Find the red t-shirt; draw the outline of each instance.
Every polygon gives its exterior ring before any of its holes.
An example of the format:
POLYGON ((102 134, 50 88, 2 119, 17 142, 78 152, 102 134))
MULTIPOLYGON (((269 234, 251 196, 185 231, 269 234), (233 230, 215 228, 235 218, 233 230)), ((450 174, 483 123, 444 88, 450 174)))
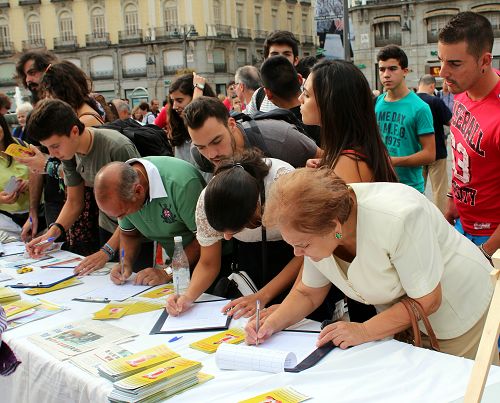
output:
POLYGON ((157 127, 158 126, 163 129, 166 129, 167 125, 167 121, 168 119, 167 114, 169 107, 169 103, 167 103, 161 110, 157 117, 155 118, 154 123, 157 127))
POLYGON ((231 100, 230 101, 229 97, 226 97, 223 102, 223 103, 226 107, 229 110, 227 111, 231 111, 232 107, 231 100))
POLYGON ((500 80, 492 91, 484 98, 478 101, 472 101, 465 92, 454 97, 453 116, 450 124, 451 128, 451 145, 453 153, 452 187, 455 203, 465 232, 478 236, 491 236, 500 222, 500 80))

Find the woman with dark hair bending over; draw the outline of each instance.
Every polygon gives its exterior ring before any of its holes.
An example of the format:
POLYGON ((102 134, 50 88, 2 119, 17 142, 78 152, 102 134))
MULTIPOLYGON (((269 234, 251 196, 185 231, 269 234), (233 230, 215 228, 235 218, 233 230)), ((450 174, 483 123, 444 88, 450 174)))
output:
MULTIPOLYGON (((282 239, 277 230, 265 230, 261 225, 261 216, 265 206, 265 200, 271 186, 279 177, 294 170, 291 165, 280 160, 269 158, 263 159, 261 152, 255 149, 246 151, 232 160, 225 161, 218 167, 212 179, 200 195, 196 211, 197 239, 201 246, 207 248, 220 248, 221 240, 234 238, 237 242, 237 258, 238 270, 246 271, 259 290, 254 294, 236 299, 226 305, 223 309, 238 318, 242 316, 249 316, 255 313, 256 300, 260 300, 262 306, 283 298, 285 293, 296 279, 302 260, 293 256, 293 251, 282 239)), ((167 302, 167 310, 170 314, 177 315, 189 308, 193 303, 219 275, 221 260, 219 256, 218 261, 213 260, 209 266, 214 270, 194 271, 189 288, 185 294, 179 297, 173 295, 167 302)))
MULTIPOLYGON (((391 165, 388 153, 380 135, 373 106, 372 95, 368 82, 362 72, 351 63, 343 61, 329 61, 325 60, 314 65, 305 83, 303 91, 300 97, 302 118, 305 124, 320 126, 321 147, 324 153, 321 159, 308 160, 307 167, 325 166, 333 169, 336 174, 348 183, 365 182, 398 182, 397 177, 391 165)), ((348 299, 349 313, 353 320, 365 320, 375 314, 375 308, 348 299)), ((340 299, 343 295, 333 286, 328 299, 332 306, 336 299, 340 299)))

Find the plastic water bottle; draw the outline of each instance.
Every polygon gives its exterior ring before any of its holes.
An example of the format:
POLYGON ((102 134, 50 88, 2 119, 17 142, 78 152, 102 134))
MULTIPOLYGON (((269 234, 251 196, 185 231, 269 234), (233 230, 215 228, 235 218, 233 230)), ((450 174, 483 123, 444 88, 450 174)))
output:
POLYGON ((189 262, 183 248, 182 236, 175 236, 174 239, 174 251, 172 259, 172 268, 173 276, 174 292, 178 295, 184 294, 188 288, 190 281, 190 277, 189 262))

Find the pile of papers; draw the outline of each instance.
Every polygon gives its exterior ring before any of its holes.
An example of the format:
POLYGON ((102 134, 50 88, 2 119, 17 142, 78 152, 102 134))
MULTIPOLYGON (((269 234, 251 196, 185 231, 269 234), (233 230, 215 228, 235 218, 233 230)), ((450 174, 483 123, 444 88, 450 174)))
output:
POLYGON ((165 305, 165 301, 155 301, 145 300, 129 299, 124 302, 116 302, 110 303, 98 311, 94 312, 93 319, 96 320, 101 320, 118 319, 124 316, 142 313, 163 309, 165 305))
POLYGON ((182 357, 178 357, 154 366, 114 383, 114 388, 109 396, 110 402, 127 402, 131 403, 142 402, 151 402, 160 401, 212 378, 212 376, 200 373, 199 372, 202 366, 200 362, 189 360, 182 357))
POLYGON ((37 305, 20 313, 24 315, 16 315, 16 317, 8 317, 8 329, 9 330, 28 323, 54 315, 67 309, 66 307, 42 300, 37 300, 37 305))
POLYGON ((4 305, 18 300, 20 299, 20 296, 16 291, 6 287, 0 287, 0 305, 4 305))

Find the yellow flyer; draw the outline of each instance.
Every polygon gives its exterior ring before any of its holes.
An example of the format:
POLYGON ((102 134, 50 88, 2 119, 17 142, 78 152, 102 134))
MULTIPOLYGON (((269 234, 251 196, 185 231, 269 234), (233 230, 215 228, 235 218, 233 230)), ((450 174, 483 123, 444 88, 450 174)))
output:
POLYGON ((291 387, 288 386, 283 388, 279 388, 263 394, 238 402, 239 403, 299 403, 307 400, 312 398, 297 391, 291 387))
POLYGON ((149 291, 138 296, 140 296, 140 297, 153 299, 165 297, 171 294, 173 294, 174 290, 173 288, 173 284, 169 284, 162 286, 151 291, 149 291))
POLYGON ((15 301, 20 299, 20 295, 17 292, 10 288, 4 287, 0 287, 0 304, 4 305, 5 304, 15 301))
POLYGON ((131 304, 131 305, 129 309, 126 313, 126 315, 133 315, 152 311, 162 309, 166 306, 164 301, 138 301, 131 304))
POLYGON ((4 153, 13 157, 29 157, 34 155, 34 153, 30 148, 22 146, 18 144, 14 143, 11 143, 7 148, 4 152, 4 153))
POLYGON ((118 319, 124 316, 131 315, 148 312, 156 310, 163 309, 165 304, 164 301, 143 301, 129 300, 122 303, 111 303, 107 304, 104 308, 94 313, 93 320, 99 320, 118 319))
POLYGON ((115 388, 125 389, 127 390, 140 388, 151 384, 171 379, 172 380, 178 377, 180 378, 188 374, 197 372, 201 367, 201 363, 196 361, 189 360, 181 357, 178 357, 143 371, 117 382, 114 384, 115 388))
POLYGON ((217 350, 221 343, 236 344, 241 343, 245 338, 245 333, 243 329, 237 328, 232 328, 224 331, 190 344, 190 347, 207 353, 213 353, 217 350))
POLYGON ((15 302, 5 305, 4 308, 7 318, 8 318, 19 313, 35 307, 41 304, 39 303, 41 302, 33 302, 22 300, 15 302))
POLYGON ((34 295, 43 294, 73 286, 78 285, 83 283, 82 281, 75 277, 69 279, 59 283, 51 287, 47 288, 34 288, 25 290, 24 293, 28 295, 34 295))
POLYGON ((108 303, 105 307, 98 311, 94 312, 93 319, 97 320, 118 319, 124 316, 129 310, 131 305, 127 304, 113 303, 108 303))
POLYGON ((113 360, 101 366, 100 369, 105 372, 113 375, 131 372, 137 372, 143 369, 149 368, 156 365, 173 359, 180 356, 163 344, 125 357, 124 357, 113 360))

